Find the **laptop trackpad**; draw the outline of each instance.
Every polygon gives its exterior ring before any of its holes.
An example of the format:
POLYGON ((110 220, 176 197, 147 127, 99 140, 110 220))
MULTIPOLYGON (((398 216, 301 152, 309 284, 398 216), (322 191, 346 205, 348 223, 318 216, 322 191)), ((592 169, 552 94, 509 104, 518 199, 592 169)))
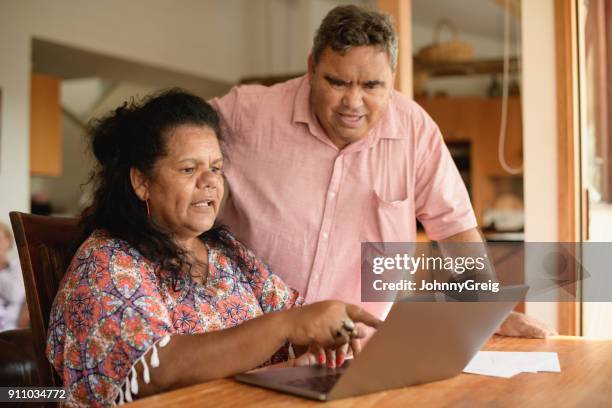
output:
POLYGON ((329 392, 350 364, 351 360, 346 360, 341 368, 328 368, 324 366, 297 367, 281 368, 272 368, 244 374, 235 377, 236 379, 253 383, 256 377, 259 384, 266 383, 270 384, 274 383, 325 394, 329 392), (251 382, 247 380, 246 376, 250 377, 251 382))
POLYGON ((286 381, 282 384, 286 385, 306 389, 317 392, 327 394, 333 387, 343 373, 345 369, 337 369, 325 375, 318 375, 286 381))

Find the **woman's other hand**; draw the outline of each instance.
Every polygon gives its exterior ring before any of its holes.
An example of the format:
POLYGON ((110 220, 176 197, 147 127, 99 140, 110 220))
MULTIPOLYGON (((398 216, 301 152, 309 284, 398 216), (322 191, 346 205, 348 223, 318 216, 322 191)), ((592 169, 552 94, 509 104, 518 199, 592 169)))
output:
POLYGON ((346 360, 347 356, 356 355, 361 351, 361 339, 355 338, 348 343, 337 349, 327 349, 327 350, 316 344, 311 344, 306 351, 292 360, 290 360, 289 366, 308 366, 325 365, 329 368, 341 367, 346 360))
MULTIPOLYGON (((352 338, 350 342, 336 349, 324 349, 317 345, 313 345, 315 350, 316 360, 319 365, 325 365, 329 368, 341 367, 344 363, 347 357, 351 355, 356 356, 361 350, 361 342, 360 338, 352 338)), ((362 333, 359 337, 363 337, 362 333)))

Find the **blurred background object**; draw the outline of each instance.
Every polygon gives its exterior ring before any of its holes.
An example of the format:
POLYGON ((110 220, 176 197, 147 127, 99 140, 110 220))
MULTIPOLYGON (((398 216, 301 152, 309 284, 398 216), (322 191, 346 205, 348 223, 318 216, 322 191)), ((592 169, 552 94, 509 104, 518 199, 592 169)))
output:
POLYGON ((9 259, 9 251, 13 245, 13 237, 10 228, 5 224, 0 222, 0 331, 4 331, 28 326, 27 309, 25 306, 25 292, 20 265, 18 259, 9 259))
POLYGON ((520 241, 524 240, 523 176, 521 167, 523 159, 522 108, 519 85, 521 78, 520 0, 466 0, 462 1, 442 0, 412 0, 412 20, 414 59, 414 98, 438 124, 450 152, 466 184, 479 224, 483 227, 486 239, 520 241), (449 36, 444 30, 451 30, 451 40, 441 40, 449 36), (434 44, 430 44, 432 31, 434 35, 434 44))
POLYGON ((461 40, 457 27, 449 18, 441 18, 435 25, 433 37, 433 43, 421 47, 414 57, 422 62, 431 64, 468 61, 472 59, 474 55, 474 47, 468 42, 461 40), (450 39, 443 39, 443 31, 450 31, 450 39))
POLYGON ((52 207, 49 198, 49 194, 44 191, 39 191, 32 194, 31 203, 31 213, 39 215, 50 215, 52 212, 52 207))

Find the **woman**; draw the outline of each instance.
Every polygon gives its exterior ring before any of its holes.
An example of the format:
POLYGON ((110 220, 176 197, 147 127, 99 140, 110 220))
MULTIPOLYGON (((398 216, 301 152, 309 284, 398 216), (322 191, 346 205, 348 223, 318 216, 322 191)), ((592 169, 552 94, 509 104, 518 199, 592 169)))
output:
MULTIPOLYGON (((223 161, 218 139, 221 135, 218 116, 202 99, 179 90, 172 90, 151 98, 141 105, 125 104, 93 128, 92 148, 99 165, 93 175, 96 185, 93 203, 83 214, 84 241, 76 253, 57 294, 52 311, 47 344, 48 357, 62 378, 72 405, 102 406, 132 400, 135 394, 142 396, 230 375, 284 359, 291 344, 310 347, 315 350, 336 349, 350 342, 354 351, 358 353, 357 330, 353 322, 361 322, 374 327, 380 321, 355 306, 333 301, 295 308, 303 303, 297 292, 288 287, 225 229, 213 226, 224 194, 223 161)), ((307 364, 313 357, 307 353, 300 361, 307 364)))

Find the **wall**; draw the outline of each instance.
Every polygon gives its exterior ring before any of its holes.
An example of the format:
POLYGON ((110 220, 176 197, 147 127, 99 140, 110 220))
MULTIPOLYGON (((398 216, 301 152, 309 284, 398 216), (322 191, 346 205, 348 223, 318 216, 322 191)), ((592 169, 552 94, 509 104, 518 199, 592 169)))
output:
MULTIPOLYGON (((89 150, 88 139, 84 128, 78 125, 66 116, 62 114, 62 129, 63 141, 62 145, 63 165, 63 173, 61 177, 32 176, 31 181, 31 192, 43 192, 48 195, 56 215, 77 216, 81 211, 89 198, 90 186, 85 184, 88 180, 94 160, 89 150)), ((157 90, 156 86, 135 83, 121 82, 114 84, 102 92, 102 99, 96 101, 94 106, 83 111, 80 118, 82 123, 86 123, 95 118, 103 117, 110 111, 132 97, 138 99, 157 90)), ((63 81, 62 89, 68 93, 77 92, 74 88, 70 89, 70 81, 63 81)), ((83 99, 80 106, 86 106, 91 102, 83 99)), ((70 102, 63 100, 64 106, 74 106, 70 102)))
MULTIPOLYGON (((540 0, 536 1, 522 1, 523 85, 523 130, 524 166, 525 238, 527 242, 554 242, 558 240, 557 223, 557 152, 555 47, 554 24, 554 0, 540 0)), ((557 311, 556 304, 540 303, 528 303, 526 311, 530 314, 546 322, 553 327, 557 327, 557 311)))
POLYGON ((27 48, 14 44, 26 44, 27 36, 18 28, 15 21, 6 11, 7 4, 3 2, 0 6, 0 53, 2 60, 0 67, 0 83, 2 111, 0 117, 0 221, 8 222, 8 210, 12 208, 19 209, 29 209, 27 202, 28 190, 26 181, 28 165, 28 144, 26 138, 28 126, 28 109, 29 71, 26 66, 29 56, 27 48))
POLYGON ((137 0, 128 2, 117 0, 98 2, 26 0, 18 2, 0 1, 0 88, 2 92, 2 105, 0 135, 0 220, 7 222, 9 210, 29 211, 29 94, 31 39, 36 37, 98 52, 214 79, 233 81, 242 76, 241 69, 244 59, 242 43, 244 38, 242 27, 243 0, 208 1, 186 0, 179 2, 137 0))

